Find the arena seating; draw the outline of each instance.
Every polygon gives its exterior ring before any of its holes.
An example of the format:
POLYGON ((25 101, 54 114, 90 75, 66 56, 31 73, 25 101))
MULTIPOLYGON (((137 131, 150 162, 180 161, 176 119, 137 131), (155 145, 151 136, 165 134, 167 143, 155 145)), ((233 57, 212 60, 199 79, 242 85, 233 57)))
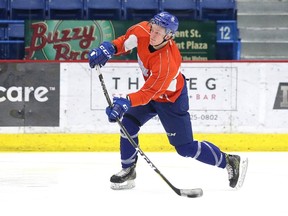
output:
POLYGON ((8 0, 1 0, 0 3, 0 19, 8 19, 8 0))
POLYGON ((200 13, 199 18, 202 20, 234 20, 236 19, 237 11, 236 0, 199 0, 199 9, 200 13))
MULTIPOLYGON (((234 21, 229 28, 237 29, 237 11, 236 0, 158 0, 31 0, 27 1, 23 0, 0 0, 0 59, 23 59, 24 55, 24 20, 47 20, 52 19, 75 20, 95 20, 99 19, 116 20, 149 20, 155 14, 161 11, 167 11, 176 15, 181 20, 221 20, 234 21)), ((217 50, 216 59, 239 59, 239 54, 241 43, 237 32, 237 37, 232 40, 217 40, 217 50)))
POLYGON ((83 0, 48 0, 47 5, 48 17, 46 18, 50 19, 54 19, 71 20, 79 20, 84 19, 84 5, 83 0))
POLYGON ((24 24, 22 23, 18 22, 16 23, 10 23, 8 24, 7 33, 7 38, 10 40, 24 40, 25 36, 24 35, 24 24))
POLYGON ((44 20, 46 17, 46 0, 31 0, 27 1, 19 0, 10 0, 9 2, 8 9, 10 12, 10 19, 15 20, 21 20, 25 19, 36 20, 44 20))
POLYGON ((183 20, 188 19, 197 20, 199 17, 199 9, 198 0, 177 0, 175 3, 175 0, 160 0, 160 10, 169 12, 175 15, 179 20, 183 20))
POLYGON ((99 19, 110 20, 122 20, 123 18, 123 14, 122 1, 120 0, 86 0, 86 4, 84 5, 84 9, 86 12, 86 18, 89 20, 95 20, 99 19))
POLYGON ((148 20, 154 15, 160 11, 159 2, 158 0, 144 0, 146 1, 140 0, 123 0, 124 19, 129 20, 148 20))
POLYGON ((216 30, 217 34, 216 53, 216 59, 219 60, 235 60, 240 59, 241 41, 239 37, 239 34, 237 26, 237 22, 234 20, 218 20, 216 30))
POLYGON ((4 40, 7 39, 6 30, 6 28, 4 27, 0 27, 0 40, 4 40))
POLYGON ((60 0, 31 0, 27 1, 21 0, 0 0, 0 19, 61 19, 89 19, 95 17, 112 18, 116 20, 137 18, 142 20, 149 18, 157 12, 165 10, 175 13, 178 17, 183 18, 188 17, 188 18, 204 20, 206 19, 213 20, 236 20, 237 10, 236 0, 172 0, 60 0))
POLYGON ((0 20, 0 28, 2 33, 0 33, 0 59, 23 59, 24 55, 24 20, 0 20))

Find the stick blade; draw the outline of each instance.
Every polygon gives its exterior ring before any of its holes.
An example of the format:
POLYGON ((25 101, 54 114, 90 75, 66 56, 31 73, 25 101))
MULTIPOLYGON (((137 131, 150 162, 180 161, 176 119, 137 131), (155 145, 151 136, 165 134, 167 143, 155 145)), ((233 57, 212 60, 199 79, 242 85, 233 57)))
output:
POLYGON ((196 188, 192 189, 180 189, 180 194, 178 195, 190 198, 194 198, 201 197, 203 194, 203 190, 200 188, 196 188))

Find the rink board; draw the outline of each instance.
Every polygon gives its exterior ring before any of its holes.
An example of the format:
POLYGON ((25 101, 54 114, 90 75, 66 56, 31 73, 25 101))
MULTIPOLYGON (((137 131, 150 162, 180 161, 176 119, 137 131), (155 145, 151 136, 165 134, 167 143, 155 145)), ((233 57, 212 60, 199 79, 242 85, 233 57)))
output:
MULTIPOLYGON (((107 104, 97 74, 86 62, 72 62, 6 61, 0 63, 0 151, 100 151, 119 151, 119 126, 108 122, 105 110, 107 104)), ((212 62, 184 62, 181 66, 181 73, 185 74, 189 100, 189 113, 193 127, 194 139, 201 141, 206 140, 214 143, 222 149, 228 151, 288 151, 288 145, 288 61, 212 62)), ((136 62, 109 62, 101 70, 110 96, 124 96, 128 93, 138 91, 143 84, 143 75, 136 62)), ((169 143, 160 120, 157 115, 141 128, 140 136, 141 148, 146 151, 175 151, 169 143)))
MULTIPOLYGON (((119 151, 119 134, 23 134, 2 134, 0 137, 0 151, 3 152, 69 152, 112 152, 119 151)), ((288 146, 287 142, 288 138, 288 134, 196 134, 193 139, 200 140, 206 140, 215 143, 222 151, 244 151, 248 152, 259 151, 288 151, 288 146)), ((141 148, 143 151, 156 152, 165 152, 176 151, 168 142, 168 140, 164 134, 143 134, 139 136, 141 148)))

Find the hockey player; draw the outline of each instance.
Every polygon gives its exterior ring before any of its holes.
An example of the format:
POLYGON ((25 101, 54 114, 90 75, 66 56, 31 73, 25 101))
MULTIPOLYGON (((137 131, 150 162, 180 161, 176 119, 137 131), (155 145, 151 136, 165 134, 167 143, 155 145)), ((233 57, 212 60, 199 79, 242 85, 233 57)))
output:
MULTIPOLYGON (((128 52, 137 47, 138 61, 144 77, 145 83, 138 91, 128 94, 126 98, 113 97, 113 107, 106 107, 106 113, 110 122, 116 122, 117 118, 122 119, 122 123, 136 143, 138 144, 138 133, 141 127, 154 116, 158 115, 161 122, 167 134, 170 144, 174 146, 178 154, 184 157, 190 157, 204 163, 227 169, 230 187, 234 188, 243 183, 243 178, 240 183, 240 175, 242 160, 241 156, 227 154, 223 152, 215 145, 207 141, 198 141, 193 139, 193 135, 190 117, 188 112, 189 106, 188 96, 185 78, 180 71, 180 66, 182 58, 178 48, 173 39, 174 35, 178 28, 179 23, 175 16, 167 12, 162 12, 157 14, 149 21, 144 21, 134 25, 127 30, 126 34, 121 36, 110 42, 104 42, 97 48, 92 49, 88 55, 90 67, 93 68, 98 64, 101 68, 114 55, 120 55, 128 52)), ((120 147, 122 170, 118 173, 112 176, 110 180, 112 189, 126 189, 135 187, 137 152, 122 132, 120 142, 120 147)))

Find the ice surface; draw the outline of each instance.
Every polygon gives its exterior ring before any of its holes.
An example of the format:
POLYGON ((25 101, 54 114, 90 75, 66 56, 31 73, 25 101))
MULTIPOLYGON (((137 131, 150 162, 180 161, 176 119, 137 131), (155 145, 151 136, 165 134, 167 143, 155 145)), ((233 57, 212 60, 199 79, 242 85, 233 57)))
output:
POLYGON ((145 215, 180 215, 209 215, 230 216, 259 215, 263 216, 280 215, 288 215, 287 197, 288 191, 288 153, 265 153, 261 152, 251 153, 242 152, 237 154, 249 157, 249 166, 243 187, 236 191, 228 188, 228 178, 226 170, 203 164, 193 159, 180 157, 175 153, 146 153, 149 158, 172 184, 181 189, 202 187, 204 194, 202 198, 189 198, 178 196, 149 166, 140 155, 138 160, 136 186, 133 190, 119 191, 110 190, 109 177, 120 170, 120 153, 0 153, 0 216, 83 216, 114 215, 121 216, 136 215, 140 216, 145 215))

